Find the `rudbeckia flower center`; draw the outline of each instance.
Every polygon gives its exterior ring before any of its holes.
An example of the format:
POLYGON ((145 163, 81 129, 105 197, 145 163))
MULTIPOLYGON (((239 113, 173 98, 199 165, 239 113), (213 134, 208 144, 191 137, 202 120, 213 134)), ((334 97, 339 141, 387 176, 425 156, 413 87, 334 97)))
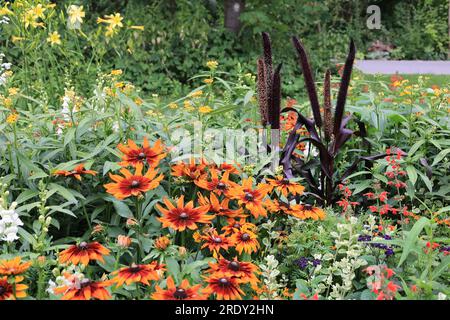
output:
POLYGON ((304 207, 305 209, 309 211, 310 210, 314 207, 313 206, 309 204, 306 204, 304 207))
POLYGON ((255 198, 254 197, 251 193, 247 192, 245 194, 245 200, 250 201, 251 201, 255 198))
POLYGON ((79 245, 79 249, 83 250, 87 249, 88 245, 87 242, 81 242, 79 245))
POLYGON ((214 239, 213 237, 213 241, 216 243, 221 243, 222 241, 223 240, 219 237, 215 237, 214 239))
POLYGON ((220 182, 217 184, 217 188, 220 189, 225 189, 226 188, 226 184, 222 182, 220 182))
POLYGON ((146 154, 144 152, 140 152, 138 155, 138 159, 142 160, 146 158, 146 154))
POLYGON ((83 288, 89 286, 91 282, 91 280, 87 279, 82 279, 80 282, 80 287, 83 288))
POLYGON ((129 269, 130 272, 135 273, 139 272, 141 269, 140 267, 136 265, 132 265, 129 269))
POLYGON ((229 284, 229 283, 228 279, 224 278, 220 278, 219 281, 221 285, 225 286, 229 284))
POLYGON ((139 181, 135 180, 133 180, 131 184, 131 187, 136 188, 140 185, 139 181))
POLYGON ((289 184, 289 179, 285 178, 284 177, 281 181, 281 183, 286 185, 289 184))
POLYGON ((173 295, 176 299, 185 299, 187 298, 187 294, 185 290, 181 288, 177 288, 173 295))
POLYGON ((234 271, 238 271, 240 269, 240 265, 239 262, 235 261, 233 261, 229 263, 228 268, 234 271))
POLYGON ((186 218, 187 220, 189 216, 188 215, 186 212, 182 212, 181 214, 180 212, 179 218, 185 220, 186 218))
POLYGON ((243 241, 247 241, 250 240, 250 235, 247 233, 243 233, 245 234, 242 234, 241 238, 243 241))

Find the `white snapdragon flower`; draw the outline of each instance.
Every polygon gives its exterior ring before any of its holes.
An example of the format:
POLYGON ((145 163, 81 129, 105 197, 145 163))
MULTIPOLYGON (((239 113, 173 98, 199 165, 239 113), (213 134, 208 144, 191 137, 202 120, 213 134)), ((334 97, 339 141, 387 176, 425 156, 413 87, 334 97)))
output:
POLYGON ((7 242, 12 242, 19 239, 17 235, 18 231, 18 227, 23 225, 23 223, 15 210, 17 203, 13 202, 9 209, 5 209, 0 203, 0 239, 7 242))

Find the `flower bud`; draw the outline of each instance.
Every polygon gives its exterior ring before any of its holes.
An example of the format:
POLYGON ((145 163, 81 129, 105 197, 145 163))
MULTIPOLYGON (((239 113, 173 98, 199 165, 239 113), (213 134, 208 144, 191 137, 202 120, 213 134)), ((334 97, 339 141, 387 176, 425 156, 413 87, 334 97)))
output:
POLYGON ((119 235, 117 239, 117 245, 123 248, 128 248, 131 244, 131 238, 127 236, 123 235, 119 235))
POLYGON ((155 248, 160 250, 163 251, 171 244, 170 239, 166 236, 162 236, 158 238, 157 238, 154 243, 155 248))
POLYGON ((126 222, 127 227, 131 228, 136 225, 137 225, 137 220, 133 218, 128 218, 126 222))
POLYGON ((187 252, 187 249, 185 247, 181 246, 178 248, 178 252, 180 256, 184 256, 187 252))

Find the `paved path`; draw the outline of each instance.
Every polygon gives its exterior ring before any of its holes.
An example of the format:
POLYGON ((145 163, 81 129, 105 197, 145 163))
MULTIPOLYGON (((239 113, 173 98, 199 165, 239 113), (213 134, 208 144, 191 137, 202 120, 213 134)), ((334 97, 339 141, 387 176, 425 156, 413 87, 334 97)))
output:
POLYGON ((410 60, 356 60, 355 67, 364 73, 369 74, 393 74, 397 73, 402 74, 427 74, 446 75, 450 75, 450 61, 432 61, 410 60))

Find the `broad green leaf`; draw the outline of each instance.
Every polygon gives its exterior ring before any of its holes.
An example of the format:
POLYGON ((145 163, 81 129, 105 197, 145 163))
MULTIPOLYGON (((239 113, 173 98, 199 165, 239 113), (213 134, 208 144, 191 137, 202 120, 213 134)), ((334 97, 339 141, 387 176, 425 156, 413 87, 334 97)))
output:
POLYGON ((15 202, 18 204, 20 204, 27 201, 28 200, 38 195, 39 195, 39 191, 29 190, 27 190, 23 192, 16 198, 15 202))
POLYGON ((412 185, 415 185, 416 181, 417 181, 418 175, 416 170, 414 166, 410 165, 409 164, 406 168, 406 171, 408 175, 410 182, 411 180, 412 185))
POLYGON ((432 279, 434 280, 439 277, 442 273, 448 270, 449 270, 450 260, 450 256, 446 255, 442 260, 440 264, 436 267, 432 273, 432 279))
POLYGON ((443 150, 435 157, 435 158, 431 166, 434 166, 446 157, 450 152, 450 148, 443 150))
POLYGON ((433 184, 431 180, 430 182, 430 180, 426 175, 419 171, 418 172, 418 173, 422 180, 425 184, 430 192, 432 192, 433 184))
POLYGON ((126 218, 130 218, 133 217, 133 214, 129 207, 123 202, 115 200, 114 199, 113 204, 117 214, 122 217, 126 218))
POLYGON ((420 234, 425 226, 430 223, 430 221, 427 217, 422 217, 416 222, 412 228, 408 233, 406 238, 403 243, 402 250, 402 254, 400 258, 400 260, 397 267, 400 267, 406 259, 412 250, 418 239, 419 234, 420 234))

